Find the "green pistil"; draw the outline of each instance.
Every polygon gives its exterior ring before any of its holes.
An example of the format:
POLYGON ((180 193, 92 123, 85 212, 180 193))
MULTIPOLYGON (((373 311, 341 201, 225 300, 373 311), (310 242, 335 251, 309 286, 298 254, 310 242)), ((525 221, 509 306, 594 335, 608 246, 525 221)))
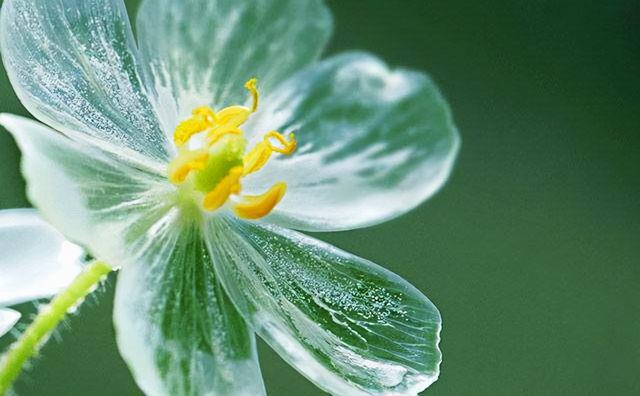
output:
POLYGON ((243 165, 243 157, 247 143, 244 137, 239 135, 230 135, 224 137, 209 149, 209 159, 205 168, 193 173, 193 187, 198 191, 205 193, 212 191, 229 173, 232 168, 243 165))
POLYGON ((46 341, 51 333, 64 318, 67 313, 81 304, 86 296, 93 291, 99 282, 114 269, 102 262, 96 261, 86 267, 84 271, 63 291, 54 298, 51 303, 42 309, 33 322, 21 336, 10 348, 0 362, 0 395, 4 395, 10 388, 22 370, 26 362, 33 356, 37 354, 39 349, 46 341))

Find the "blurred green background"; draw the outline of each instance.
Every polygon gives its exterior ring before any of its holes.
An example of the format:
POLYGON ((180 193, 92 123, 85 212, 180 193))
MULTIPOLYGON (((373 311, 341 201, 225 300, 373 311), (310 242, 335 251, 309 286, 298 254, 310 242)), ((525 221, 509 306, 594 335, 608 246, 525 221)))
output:
MULTIPOLYGON (((443 348, 444 358, 441 377, 426 393, 433 395, 640 395, 640 164, 640 2, 636 0, 580 1, 516 1, 334 0, 328 2, 336 17, 336 31, 328 52, 359 48, 375 52, 393 65, 429 71, 449 99, 463 138, 463 147, 453 177, 440 194, 414 212, 392 222, 366 230, 319 235, 323 239, 382 264, 411 281, 434 301, 444 316, 443 348)), ((109 284, 65 324, 58 341, 50 342, 16 388, 18 395, 140 395, 117 353, 110 317, 114 278, 109 284)), ((322 394, 262 344, 260 350, 265 381, 271 395, 318 395, 322 394)), ((28 206, 18 166, 19 154, 9 134, 0 133, 0 153, 3 167, 0 177, 0 208, 28 206)), ((25 114, 3 72, 0 76, 0 111, 25 114)), ((127 1, 133 11, 138 2, 127 1)))

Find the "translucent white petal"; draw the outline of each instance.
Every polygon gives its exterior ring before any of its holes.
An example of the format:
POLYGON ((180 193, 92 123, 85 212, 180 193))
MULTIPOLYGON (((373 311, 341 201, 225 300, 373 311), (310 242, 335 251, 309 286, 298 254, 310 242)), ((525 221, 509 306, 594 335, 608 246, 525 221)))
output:
POLYGON ((342 230, 376 224, 400 215, 414 208, 435 193, 448 178, 458 150, 459 138, 447 104, 432 81, 425 74, 404 70, 390 71, 381 61, 368 54, 350 53, 331 58, 292 77, 263 99, 261 109, 247 126, 255 142, 263 132, 277 129, 284 133, 295 132, 300 147, 293 156, 275 156, 268 165, 243 185, 249 193, 259 193, 275 182, 284 181, 289 185, 286 195, 268 220, 287 227, 315 231, 342 230))
POLYGON ((0 308, 0 337, 7 333, 17 322, 21 316, 19 312, 10 309, 0 308))
POLYGON ((298 233, 269 225, 212 218, 208 223, 208 245, 219 275, 233 301, 248 322, 290 364, 321 388, 335 395, 416 395, 437 379, 441 357, 438 347, 441 318, 435 306, 420 292, 400 277, 370 262, 298 233))
POLYGON ((5 66, 14 89, 25 107, 41 121, 75 138, 95 140, 96 138, 110 141, 115 146, 124 146, 159 160, 167 160, 169 151, 164 134, 160 129, 157 117, 148 98, 126 10, 122 0, 6 0, 2 6, 0 45, 5 66))
POLYGON ((229 300, 217 279, 203 240, 199 223, 183 217, 179 210, 174 209, 142 233, 138 238, 148 243, 127 261, 118 277, 114 316, 120 352, 130 367, 139 386, 149 395, 196 395, 255 396, 265 394, 257 359, 254 336, 229 300))
POLYGON ((196 106, 209 105, 218 107, 244 103, 248 95, 242 86, 249 78, 258 77, 261 90, 266 92, 292 73, 316 59, 330 36, 332 28, 332 18, 322 0, 144 0, 137 14, 137 31, 140 50, 149 65, 159 97, 158 108, 166 129, 172 131, 176 124, 176 119, 185 118, 196 106))
POLYGON ((263 393, 253 338, 218 284, 197 227, 198 211, 188 211, 184 217, 175 205, 175 190, 158 170, 71 140, 39 124, 20 117, 1 115, 0 122, 15 135, 23 155, 23 170, 28 182, 28 193, 31 200, 65 235, 83 244, 97 257, 116 267, 122 267, 117 292, 115 317, 120 349, 141 388, 151 395, 186 395, 195 394, 258 395, 263 393))
POLYGON ((146 163, 138 162, 129 157, 119 157, 84 143, 72 140, 40 124, 21 117, 4 114, 0 116, 0 123, 13 134, 22 152, 22 171, 27 180, 27 191, 29 198, 45 218, 69 239, 87 248, 94 255, 114 266, 118 266, 131 255, 130 242, 134 235, 160 218, 170 209, 175 190, 164 177, 161 169, 149 168, 146 163))
POLYGON ((52 296, 68 285, 81 271, 85 252, 78 246, 66 241, 63 236, 41 218, 35 210, 30 209, 0 210, 0 275, 0 306, 7 306, 31 300, 52 296))

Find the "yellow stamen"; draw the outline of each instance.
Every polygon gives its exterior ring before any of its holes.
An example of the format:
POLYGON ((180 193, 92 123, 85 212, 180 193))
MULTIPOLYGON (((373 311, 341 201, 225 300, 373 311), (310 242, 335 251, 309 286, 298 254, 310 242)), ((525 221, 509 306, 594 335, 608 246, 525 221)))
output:
MULTIPOLYGON (((247 141, 241 128, 251 114, 257 111, 261 99, 257 86, 257 79, 253 78, 244 84, 251 96, 251 107, 237 105, 224 108, 217 112, 206 106, 196 108, 190 117, 179 124, 174 133, 174 141, 179 150, 178 154, 168 166, 167 170, 169 180, 175 184, 189 183, 181 188, 190 188, 194 196, 201 194, 203 208, 208 211, 213 211, 223 207, 231 195, 240 195, 242 177, 259 170, 266 164, 274 152, 289 155, 296 150, 297 142, 293 133, 286 137, 276 131, 269 131, 257 145, 245 155, 247 141), (207 134, 199 149, 192 150, 185 146, 193 136, 201 133, 207 134)), ((269 214, 282 199, 286 191, 286 183, 277 183, 264 194, 256 196, 244 196, 233 208, 238 217, 248 219, 258 219, 269 214)))
POLYGON ((216 121, 216 114, 211 108, 205 106, 196 108, 192 113, 192 116, 179 124, 174 133, 174 142, 176 146, 180 147, 187 143, 191 137, 212 127, 216 121))
POLYGON ((250 152, 245 155, 243 159, 244 165, 244 174, 247 175, 256 172, 262 168, 268 161, 272 153, 272 151, 269 146, 269 145, 264 142, 260 142, 253 147, 250 152))
POLYGON ((271 187, 266 193, 256 196, 243 196, 244 203, 235 205, 234 211, 237 216, 244 219, 251 219, 253 220, 261 218, 269 214, 282 199, 286 191, 286 183, 280 182, 271 187))
POLYGON ((273 151, 287 155, 292 154, 295 150, 297 146, 297 142, 293 133, 290 133, 287 140, 283 135, 276 131, 271 131, 266 134, 264 138, 265 142, 267 142, 273 151), (282 146, 282 148, 276 146, 272 144, 270 140, 271 138, 275 138, 282 146))
POLYGON ((203 205, 206 210, 212 211, 221 207, 228 199, 230 195, 239 193, 241 188, 240 183, 240 179, 243 173, 243 168, 239 166, 231 169, 226 177, 220 181, 216 187, 212 191, 205 195, 203 202, 203 205))
POLYGON ((252 103, 251 112, 253 113, 257 110, 259 103, 259 92, 257 88, 257 78, 253 78, 251 79, 245 83, 245 87, 250 93, 252 97, 252 103))
POLYGON ((216 115, 214 111, 214 110, 207 106, 201 106, 196 108, 192 111, 192 115, 195 116, 200 116, 205 117, 205 118, 208 122, 213 123, 216 119, 216 115))
POLYGON ((217 117, 216 128, 236 128, 242 125, 248 118, 250 114, 250 110, 246 107, 242 106, 230 106, 221 110, 217 113, 217 117))
POLYGON ((252 96, 252 108, 237 105, 227 107, 219 111, 215 116, 215 124, 211 126, 208 136, 210 145, 214 143, 218 138, 226 134, 235 132, 240 126, 246 122, 251 113, 256 112, 259 100, 259 93, 257 89, 257 79, 253 78, 245 83, 245 88, 249 90, 252 96))
POLYGON ((168 165, 168 177, 171 182, 175 184, 179 184, 184 182, 191 171, 204 169, 208 161, 209 155, 206 151, 199 150, 193 151, 185 150, 181 150, 180 154, 168 165))
POLYGON ((243 132, 239 129, 232 129, 228 130, 218 129, 214 129, 209 133, 208 137, 207 146, 211 146, 218 142, 219 140, 225 136, 231 135, 235 135, 242 136, 243 132))
POLYGON ((276 152, 288 155, 294 152, 297 146, 294 134, 289 134, 289 140, 287 141, 285 137, 276 131, 271 131, 264 136, 263 141, 259 143, 247 154, 245 156, 243 160, 245 164, 245 175, 253 173, 259 170, 267 163, 273 152, 276 152), (283 146, 281 147, 276 146, 271 143, 271 138, 275 139, 283 146))

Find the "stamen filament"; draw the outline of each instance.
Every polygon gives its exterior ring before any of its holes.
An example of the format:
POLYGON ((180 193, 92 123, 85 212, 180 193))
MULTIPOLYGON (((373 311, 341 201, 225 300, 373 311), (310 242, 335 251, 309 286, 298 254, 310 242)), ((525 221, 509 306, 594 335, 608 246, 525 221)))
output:
POLYGON ((32 356, 36 355, 51 333, 64 318, 68 312, 82 303, 85 297, 93 291, 98 283, 104 279, 107 274, 114 269, 103 262, 96 261, 86 267, 84 271, 63 291, 54 298, 51 303, 42 309, 33 322, 21 336, 10 348, 0 362, 0 395, 4 395, 10 389, 22 370, 25 364, 32 356))

